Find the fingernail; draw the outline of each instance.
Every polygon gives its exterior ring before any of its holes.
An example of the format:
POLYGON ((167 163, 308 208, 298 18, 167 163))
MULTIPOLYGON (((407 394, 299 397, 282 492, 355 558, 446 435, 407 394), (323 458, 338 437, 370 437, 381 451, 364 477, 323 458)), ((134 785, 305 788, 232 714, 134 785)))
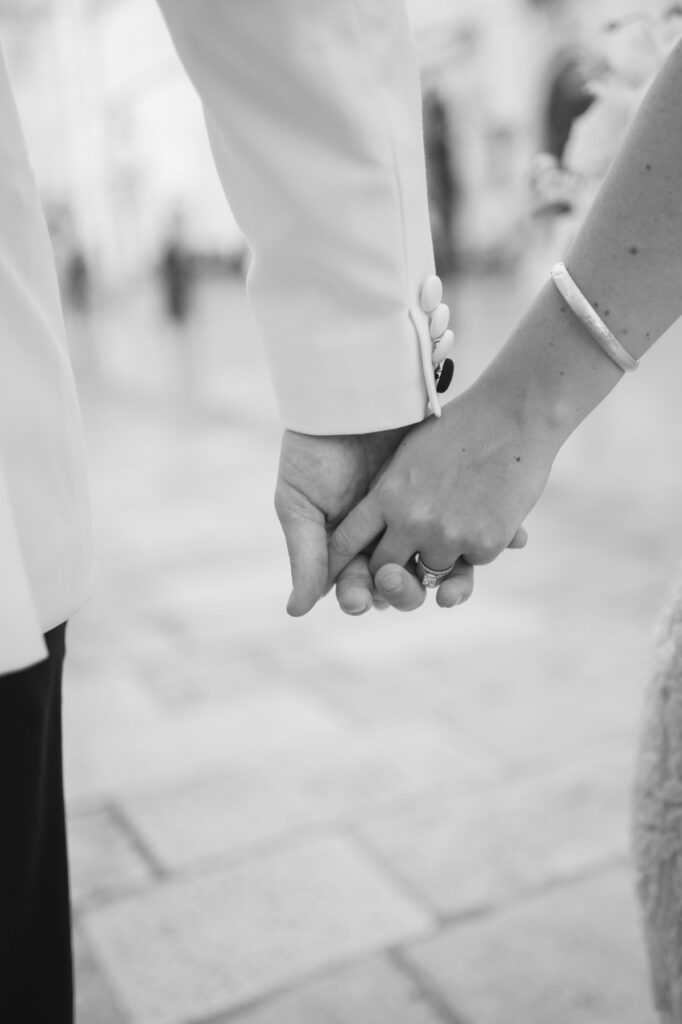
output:
POLYGON ((358 589, 346 591, 343 597, 342 607, 347 614, 356 615, 362 614, 369 610, 372 605, 372 598, 365 592, 358 589))
POLYGON ((383 577, 378 582, 379 589, 383 592, 392 595, 399 593, 402 588, 402 581, 400 575, 396 573, 390 573, 383 577))

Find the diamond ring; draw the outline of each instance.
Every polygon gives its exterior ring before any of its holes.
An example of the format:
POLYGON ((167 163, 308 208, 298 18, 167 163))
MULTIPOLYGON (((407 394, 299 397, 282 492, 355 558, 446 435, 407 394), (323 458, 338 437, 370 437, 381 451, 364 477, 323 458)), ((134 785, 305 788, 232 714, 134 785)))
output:
POLYGON ((448 576, 454 568, 456 563, 453 563, 448 567, 442 570, 436 570, 431 568, 424 563, 419 553, 414 556, 416 565, 417 575, 423 587, 429 589, 434 588, 448 576))

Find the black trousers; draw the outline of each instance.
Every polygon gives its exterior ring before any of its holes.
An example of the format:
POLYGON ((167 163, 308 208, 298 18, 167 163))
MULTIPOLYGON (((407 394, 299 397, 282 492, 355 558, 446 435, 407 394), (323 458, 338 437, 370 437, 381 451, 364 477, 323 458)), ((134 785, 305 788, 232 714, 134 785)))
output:
POLYGON ((0 676, 0 1020, 4 1024, 73 1024, 73 996, 71 926, 62 764, 61 717, 61 682, 64 653, 65 626, 56 627, 45 636, 50 656, 39 664, 15 673, 0 676))

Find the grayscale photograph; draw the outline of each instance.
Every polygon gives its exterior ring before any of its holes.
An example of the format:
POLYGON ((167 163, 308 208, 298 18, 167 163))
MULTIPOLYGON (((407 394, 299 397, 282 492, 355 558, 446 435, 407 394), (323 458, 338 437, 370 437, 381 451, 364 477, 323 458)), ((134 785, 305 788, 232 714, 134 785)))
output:
POLYGON ((682 1024, 682 259, 682 4, 673 0, 0 0, 0 1024, 682 1024))

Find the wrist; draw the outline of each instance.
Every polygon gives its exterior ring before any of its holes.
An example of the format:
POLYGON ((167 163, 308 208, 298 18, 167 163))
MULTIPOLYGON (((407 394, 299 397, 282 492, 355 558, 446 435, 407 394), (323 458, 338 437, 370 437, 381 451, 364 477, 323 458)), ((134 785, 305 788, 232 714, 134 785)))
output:
POLYGON ((554 455, 573 432, 623 376, 622 370, 601 350, 582 323, 572 312, 550 281, 540 294, 482 378, 491 398, 523 435, 554 448, 554 455))

